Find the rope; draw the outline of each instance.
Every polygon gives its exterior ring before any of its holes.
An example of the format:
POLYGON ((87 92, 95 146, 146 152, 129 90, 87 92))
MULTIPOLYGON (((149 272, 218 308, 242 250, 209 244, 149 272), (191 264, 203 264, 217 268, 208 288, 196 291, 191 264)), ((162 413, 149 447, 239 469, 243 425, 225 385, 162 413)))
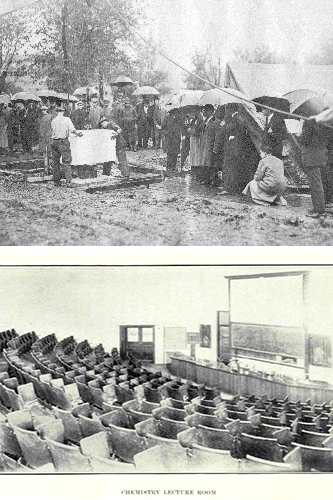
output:
MULTIPOLYGON (((141 39, 155 51, 159 53, 163 57, 183 71, 196 78, 202 82, 209 85, 214 88, 220 90, 233 97, 235 96, 232 92, 220 87, 197 75, 196 75, 180 64, 172 59, 158 48, 152 43, 143 36, 134 28, 132 23, 115 8, 112 4, 110 0, 106 0, 109 6, 112 10, 129 28, 129 29, 141 39)), ((236 96, 238 98, 246 102, 254 105, 271 111, 283 115, 292 119, 299 119, 309 121, 309 118, 301 115, 295 114, 277 109, 270 106, 258 103, 248 98, 241 96, 236 96)), ((320 124, 320 125, 333 130, 333 127, 325 124, 320 124)))

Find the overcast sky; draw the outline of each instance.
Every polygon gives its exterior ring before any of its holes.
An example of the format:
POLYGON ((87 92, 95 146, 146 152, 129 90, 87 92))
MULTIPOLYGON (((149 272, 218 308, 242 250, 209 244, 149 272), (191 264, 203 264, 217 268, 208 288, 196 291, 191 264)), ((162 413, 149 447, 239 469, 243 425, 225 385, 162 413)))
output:
MULTIPOLYGON (((252 49, 258 45, 265 44, 274 50, 287 56, 291 56, 302 63, 307 55, 316 52, 319 45, 333 37, 331 28, 333 19, 332 0, 174 0, 146 0, 147 4, 153 37, 171 57, 185 65, 189 66, 191 57, 195 50, 211 46, 224 60, 231 60, 234 48, 252 49)), ((160 63, 171 69, 170 63, 160 63)))

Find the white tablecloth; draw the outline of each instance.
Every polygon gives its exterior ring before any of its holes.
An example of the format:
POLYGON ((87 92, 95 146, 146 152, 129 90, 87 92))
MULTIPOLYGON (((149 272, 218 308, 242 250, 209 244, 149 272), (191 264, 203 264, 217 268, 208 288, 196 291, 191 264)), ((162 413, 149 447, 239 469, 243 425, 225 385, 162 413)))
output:
POLYGON ((72 165, 94 165, 106 162, 117 161, 116 150, 116 140, 113 136, 113 130, 99 129, 97 130, 83 130, 83 137, 78 137, 73 134, 70 135, 69 139, 71 147, 72 161, 72 165))

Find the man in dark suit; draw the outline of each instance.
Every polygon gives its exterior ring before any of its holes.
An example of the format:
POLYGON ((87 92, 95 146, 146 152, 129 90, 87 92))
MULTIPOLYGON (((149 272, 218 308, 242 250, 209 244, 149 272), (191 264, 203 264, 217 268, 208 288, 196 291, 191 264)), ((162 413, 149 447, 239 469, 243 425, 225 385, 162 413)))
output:
POLYGON ((137 113, 138 141, 138 146, 144 148, 148 148, 148 142, 150 135, 150 125, 148 109, 149 109, 149 100, 145 98, 141 103, 137 105, 136 109, 137 113))
POLYGON ((201 166, 200 170, 199 183, 204 184, 210 184, 213 180, 212 176, 214 164, 215 164, 214 147, 215 139, 217 128, 220 122, 215 120, 214 113, 214 107, 211 103, 204 106, 203 113, 205 120, 201 144, 201 166))
POLYGON ((283 116, 278 113, 273 113, 267 109, 263 109, 262 112, 266 119, 262 142, 262 147, 268 147, 272 150, 272 154, 278 158, 282 160, 283 140, 287 139, 288 134, 286 126, 284 121, 283 116))

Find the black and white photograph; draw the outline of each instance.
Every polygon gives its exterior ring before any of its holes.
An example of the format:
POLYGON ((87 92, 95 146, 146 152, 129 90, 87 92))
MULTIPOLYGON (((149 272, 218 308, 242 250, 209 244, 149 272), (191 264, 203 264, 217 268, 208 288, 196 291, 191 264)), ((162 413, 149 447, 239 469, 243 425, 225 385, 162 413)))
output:
POLYGON ((0 10, 0 246, 102 246, 106 247, 133 246, 332 246, 333 234, 333 61, 332 6, 329 0, 113 0, 1 0, 0 10))
POLYGON ((332 443, 333 406, 332 329, 333 266, 168 265, 130 266, 2 266, 0 270, 1 291, 0 376, 0 469, 2 473, 108 473, 112 474, 227 473, 290 473, 333 472, 332 443), (198 343, 199 326, 210 339, 205 345, 198 343), (197 336, 197 344, 189 343, 189 336, 197 336))

